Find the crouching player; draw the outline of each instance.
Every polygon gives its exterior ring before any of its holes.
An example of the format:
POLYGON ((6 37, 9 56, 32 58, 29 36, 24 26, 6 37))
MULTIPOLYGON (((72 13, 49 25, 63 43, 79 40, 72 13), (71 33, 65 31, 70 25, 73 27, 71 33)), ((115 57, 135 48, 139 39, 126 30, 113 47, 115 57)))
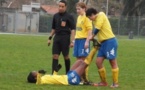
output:
POLYGON ((93 8, 89 8, 86 12, 86 16, 93 21, 93 22, 95 29, 92 37, 93 39, 96 35, 97 37, 97 38, 101 45, 98 51, 96 62, 97 68, 98 66, 98 71, 100 76, 101 82, 95 85, 98 86, 107 86, 108 84, 106 78, 106 70, 104 66, 103 67, 103 63, 105 59, 109 60, 110 65, 111 65, 112 70, 113 84, 109 87, 114 88, 115 88, 119 86, 118 82, 119 68, 118 66, 116 56, 117 58, 117 50, 118 46, 117 39, 116 39, 111 27, 110 23, 107 17, 104 12, 99 12, 95 9, 93 8))
MULTIPOLYGON (((77 60, 73 65, 69 72, 68 71, 67 75, 58 75, 52 74, 54 75, 45 74, 45 71, 34 71, 30 72, 27 78, 27 79, 29 83, 44 84, 54 84, 69 85, 79 85, 79 84, 81 80, 81 78, 80 78, 84 73, 87 66, 91 63, 94 56, 99 47, 99 45, 96 40, 93 40, 93 44, 94 46, 90 53, 84 61, 80 60, 77 60)), ((57 72, 59 69, 54 70, 57 72)))

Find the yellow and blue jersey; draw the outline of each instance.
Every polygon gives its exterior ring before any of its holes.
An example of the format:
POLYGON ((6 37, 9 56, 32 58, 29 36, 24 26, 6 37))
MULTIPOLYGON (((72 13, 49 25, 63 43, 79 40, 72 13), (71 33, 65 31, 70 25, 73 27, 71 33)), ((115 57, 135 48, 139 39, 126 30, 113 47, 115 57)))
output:
POLYGON ((37 76, 37 80, 36 84, 58 84, 65 85, 69 85, 68 80, 68 76, 66 75, 47 75, 49 74, 45 75, 38 74, 37 76))
POLYGON ((80 77, 77 73, 77 72, 73 70, 74 71, 69 71, 67 75, 48 75, 50 74, 43 75, 39 73, 37 75, 37 80, 36 84, 52 84, 67 85, 78 85, 80 82, 80 77))
POLYGON ((115 36, 112 31, 112 29, 109 21, 107 17, 104 12, 99 12, 97 15, 97 17, 95 21, 93 21, 93 23, 95 27, 96 28, 100 31, 97 33, 97 38, 99 42, 101 42, 105 40, 107 40, 111 38, 114 38, 115 36))
POLYGON ((76 30, 75 40, 76 39, 87 38, 88 36, 88 31, 91 30, 92 30, 92 21, 88 19, 90 18, 85 17, 87 16, 85 15, 81 16, 80 14, 77 19, 76 30))

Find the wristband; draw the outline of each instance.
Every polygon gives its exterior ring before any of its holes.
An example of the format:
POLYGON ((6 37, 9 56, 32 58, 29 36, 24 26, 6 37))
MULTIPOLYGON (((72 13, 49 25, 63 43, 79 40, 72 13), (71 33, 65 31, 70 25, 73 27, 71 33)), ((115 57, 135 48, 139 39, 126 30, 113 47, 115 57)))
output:
POLYGON ((76 42, 74 41, 74 40, 70 42, 72 43, 76 42))
POLYGON ((52 39, 52 35, 51 37, 50 35, 48 39, 51 40, 52 39))

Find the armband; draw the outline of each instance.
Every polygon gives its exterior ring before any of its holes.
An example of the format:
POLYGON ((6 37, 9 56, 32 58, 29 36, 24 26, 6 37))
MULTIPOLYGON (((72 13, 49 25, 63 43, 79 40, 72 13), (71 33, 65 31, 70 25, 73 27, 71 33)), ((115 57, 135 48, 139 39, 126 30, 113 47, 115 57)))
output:
POLYGON ((96 35, 99 31, 96 27, 93 31, 93 34, 96 35))

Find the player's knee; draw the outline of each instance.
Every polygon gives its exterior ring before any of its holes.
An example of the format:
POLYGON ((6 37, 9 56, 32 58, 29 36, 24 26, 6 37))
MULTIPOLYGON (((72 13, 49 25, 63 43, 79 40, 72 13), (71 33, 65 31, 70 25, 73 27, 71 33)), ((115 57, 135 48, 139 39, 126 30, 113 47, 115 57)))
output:
POLYGON ((64 56, 65 61, 66 60, 70 59, 69 58, 68 54, 67 56, 64 56))
POLYGON ((99 60, 96 60, 96 65, 97 65, 101 64, 99 60))
POLYGON ((81 63, 85 62, 82 60, 77 60, 77 62, 81 63))
POLYGON ((58 59, 59 57, 59 55, 53 55, 53 59, 58 59))

